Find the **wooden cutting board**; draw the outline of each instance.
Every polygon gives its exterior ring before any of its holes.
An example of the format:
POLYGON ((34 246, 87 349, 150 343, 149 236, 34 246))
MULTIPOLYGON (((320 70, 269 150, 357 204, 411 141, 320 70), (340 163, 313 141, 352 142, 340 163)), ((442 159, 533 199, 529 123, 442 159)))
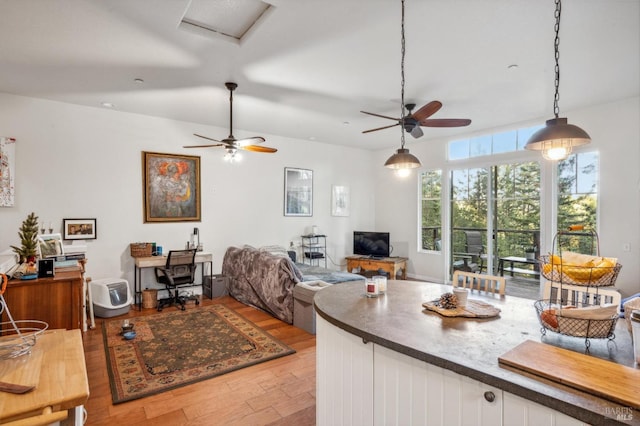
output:
POLYGON ((449 317, 487 318, 499 316, 501 310, 487 303, 481 301, 469 299, 465 307, 457 307, 453 309, 444 309, 440 307, 437 300, 423 303, 422 306, 428 310, 436 312, 444 316, 449 317))
POLYGON ((500 366, 507 366, 543 377, 548 379, 636 409, 640 409, 640 370, 591 356, 556 347, 551 345, 528 340, 499 357, 500 366))

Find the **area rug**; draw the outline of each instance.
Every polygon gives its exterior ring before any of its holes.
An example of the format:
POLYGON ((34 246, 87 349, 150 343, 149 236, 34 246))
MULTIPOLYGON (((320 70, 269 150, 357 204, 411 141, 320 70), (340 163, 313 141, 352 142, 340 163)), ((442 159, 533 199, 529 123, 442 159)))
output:
POLYGON ((137 337, 126 341, 121 334, 122 320, 104 320, 103 333, 112 398, 114 404, 141 398, 207 379, 246 367, 294 353, 293 349, 279 341, 236 312, 222 305, 213 305, 182 311, 168 312, 130 319, 137 337))

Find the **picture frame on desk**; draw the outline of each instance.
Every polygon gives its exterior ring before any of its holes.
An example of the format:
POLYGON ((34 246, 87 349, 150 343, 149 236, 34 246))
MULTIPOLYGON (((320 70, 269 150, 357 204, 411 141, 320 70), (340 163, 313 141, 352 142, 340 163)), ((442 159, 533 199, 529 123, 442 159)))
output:
POLYGON ((95 218, 89 219, 65 219, 63 221, 63 236, 64 240, 78 240, 97 239, 97 221, 95 218))
POLYGON ((59 256, 64 254, 64 249, 62 241, 62 235, 59 233, 55 233, 53 234, 41 234, 37 236, 37 253, 39 259, 46 259, 44 258, 59 256))

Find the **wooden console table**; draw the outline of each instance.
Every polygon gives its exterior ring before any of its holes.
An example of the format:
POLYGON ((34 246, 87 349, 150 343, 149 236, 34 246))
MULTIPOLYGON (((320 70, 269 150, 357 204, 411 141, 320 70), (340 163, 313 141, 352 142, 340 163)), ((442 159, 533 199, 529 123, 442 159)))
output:
POLYGON ((351 272, 354 268, 358 268, 362 271, 377 271, 382 270, 389 274, 389 279, 396 279, 398 272, 402 273, 399 278, 405 281, 406 277, 406 263, 409 258, 399 257, 375 258, 367 256, 347 256, 347 271, 351 272))
MULTIPOLYGON (((76 271, 57 272, 53 278, 42 278, 31 280, 12 279, 8 283, 4 297, 14 320, 38 320, 47 322, 50 329, 81 329, 82 325, 84 304, 82 271, 79 267, 76 271)), ((2 316, 3 323, 9 320, 4 312, 2 316)), ((10 324, 4 327, 9 328, 10 324)))

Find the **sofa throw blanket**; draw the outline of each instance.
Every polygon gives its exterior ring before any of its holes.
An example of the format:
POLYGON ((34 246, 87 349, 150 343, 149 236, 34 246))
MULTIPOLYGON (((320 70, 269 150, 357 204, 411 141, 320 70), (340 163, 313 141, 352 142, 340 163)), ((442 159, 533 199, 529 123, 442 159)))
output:
POLYGON ((289 324, 293 324, 293 307, 294 303, 293 290, 295 286, 300 280, 299 272, 288 257, 278 256, 250 247, 239 248, 235 247, 228 247, 224 257, 222 267, 222 274, 228 277, 229 294, 237 300, 265 311, 277 318, 289 324))

